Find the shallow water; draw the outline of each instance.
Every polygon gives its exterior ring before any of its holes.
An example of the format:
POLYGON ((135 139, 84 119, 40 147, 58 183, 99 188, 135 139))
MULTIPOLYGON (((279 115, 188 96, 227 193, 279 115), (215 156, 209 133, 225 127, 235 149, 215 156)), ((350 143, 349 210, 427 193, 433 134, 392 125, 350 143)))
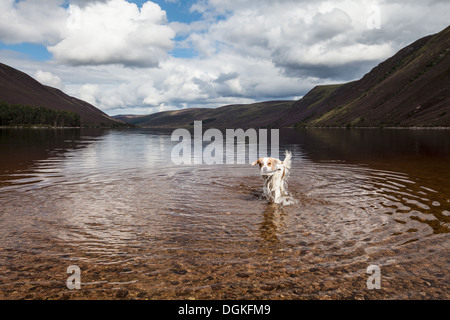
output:
POLYGON ((175 142, 170 142, 170 134, 141 129, 127 130, 4 130, 0 130, 0 299, 102 299, 117 298, 134 299, 386 299, 449 298, 450 158, 450 130, 403 130, 284 129, 280 131, 280 150, 288 149, 293 152, 293 166, 289 182, 289 192, 299 203, 285 207, 269 204, 262 197, 262 182, 257 169, 248 164, 208 165, 173 165, 169 157, 175 142), (372 264, 380 266, 382 275, 381 290, 368 290, 366 268, 372 264), (81 290, 67 289, 67 268, 70 264, 81 268, 81 290))

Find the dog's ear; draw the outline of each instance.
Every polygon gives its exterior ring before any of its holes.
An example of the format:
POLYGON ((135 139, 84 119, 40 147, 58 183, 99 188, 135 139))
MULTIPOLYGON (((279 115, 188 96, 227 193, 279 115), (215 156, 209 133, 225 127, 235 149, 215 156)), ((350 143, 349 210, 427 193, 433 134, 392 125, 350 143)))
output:
POLYGON ((261 163, 262 162, 262 158, 257 159, 259 160, 253 162, 252 164, 253 166, 261 163))

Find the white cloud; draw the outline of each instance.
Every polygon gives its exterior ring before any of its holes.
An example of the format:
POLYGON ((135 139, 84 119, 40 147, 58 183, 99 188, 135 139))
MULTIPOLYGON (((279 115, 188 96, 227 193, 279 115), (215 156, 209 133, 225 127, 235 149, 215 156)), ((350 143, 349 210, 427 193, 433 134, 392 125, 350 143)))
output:
MULTIPOLYGON (((330 76, 335 77, 334 67, 346 65, 350 68, 358 64, 365 64, 367 69, 393 54, 400 48, 422 36, 436 32, 447 26, 448 20, 446 13, 450 8, 450 4, 431 0, 420 2, 396 3, 368 0, 357 2, 349 0, 335 1, 293 1, 289 0, 273 1, 234 0, 228 1, 210 0, 193 5, 193 10, 218 16, 224 14, 226 18, 218 21, 206 20, 202 32, 192 32, 187 40, 205 56, 211 56, 222 50, 245 56, 271 60, 288 74, 300 74, 292 72, 296 69, 311 70, 311 75, 315 75, 314 64, 321 70, 325 66, 330 66, 330 76), (373 13, 368 9, 374 5, 380 8, 381 29, 377 30, 369 30, 367 24, 373 13)), ((362 74, 352 74, 353 78, 362 74)), ((341 78, 348 79, 348 75, 341 78)))
POLYGON ((83 85, 78 89, 78 93, 77 96, 81 99, 93 105, 97 105, 98 107, 98 98, 100 93, 100 89, 98 84, 92 84, 88 83, 83 85))
POLYGON ((64 89, 64 85, 60 77, 50 72, 42 71, 43 70, 39 70, 34 73, 34 78, 41 83, 45 85, 49 86, 62 90, 64 89))
MULTIPOLYGON (((246 1, 239 9, 235 9, 225 20, 221 20, 209 26, 207 32, 192 33, 187 40, 193 45, 205 56, 215 56, 219 50, 249 57, 257 57, 261 59, 270 59, 275 65, 284 69, 289 68, 297 68, 328 65, 333 66, 365 61, 379 61, 394 53, 389 41, 382 44, 358 41, 362 35, 367 32, 365 5, 352 4, 348 1, 336 2, 336 6, 329 2, 304 5, 294 1, 268 2, 260 6, 253 6, 256 2, 246 1)), ((221 2, 209 1, 210 6, 218 5, 209 9, 224 12, 231 9, 230 2, 221 2)), ((288 75, 290 70, 285 70, 288 75)), ((314 75, 311 73, 304 76, 314 75)))
POLYGON ((39 1, 33 0, 24 0, 19 2, 12 0, 0 0, 0 10, 1 14, 0 23, 0 41, 9 44, 15 44, 24 42, 50 44, 60 39, 60 32, 61 26, 66 22, 66 11, 59 5, 61 1, 57 0, 43 0, 39 1))
POLYGON ((173 47, 172 39, 176 33, 167 25, 166 14, 158 5, 150 1, 143 4, 141 8, 124 0, 110 0, 106 2, 93 2, 81 7, 71 4, 68 9, 69 16, 62 35, 63 39, 55 45, 47 47, 57 61, 74 65, 121 64, 132 66, 156 66, 167 54, 173 47))
MULTIPOLYGON (((128 113, 127 108, 140 108, 140 113, 152 112, 187 107, 214 107, 229 104, 254 102, 262 99, 283 98, 299 92, 303 92, 310 88, 312 79, 305 81, 286 77, 278 72, 276 67, 269 61, 257 60, 249 62, 247 58, 222 54, 212 59, 183 59, 169 58, 162 62, 159 68, 150 68, 132 69, 121 66, 106 66, 96 67, 96 76, 100 79, 111 77, 115 83, 104 83, 97 87, 81 85, 71 85, 70 90, 85 99, 111 114, 128 113), (232 73, 232 69, 241 71, 232 73)), ((84 79, 92 84, 96 79, 84 79)))

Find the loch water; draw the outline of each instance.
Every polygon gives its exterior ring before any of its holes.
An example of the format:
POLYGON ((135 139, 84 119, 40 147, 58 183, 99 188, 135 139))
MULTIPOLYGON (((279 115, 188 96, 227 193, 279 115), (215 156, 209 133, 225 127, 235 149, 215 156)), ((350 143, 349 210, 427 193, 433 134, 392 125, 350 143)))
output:
POLYGON ((145 129, 102 130, 92 129, 0 129, 0 299, 9 299, 359 299, 449 299, 450 235, 450 130, 428 129, 384 129, 280 129, 280 157, 285 149, 293 152, 292 169, 288 184, 290 195, 298 201, 290 206, 272 205, 262 198, 262 181, 257 169, 249 164, 175 165, 171 160, 171 151, 178 142, 171 141, 171 133, 145 129), (381 271, 381 289, 369 290, 366 281, 370 275, 366 272, 369 265, 377 265, 381 271), (81 271, 81 289, 68 289, 68 266, 77 266, 81 271))

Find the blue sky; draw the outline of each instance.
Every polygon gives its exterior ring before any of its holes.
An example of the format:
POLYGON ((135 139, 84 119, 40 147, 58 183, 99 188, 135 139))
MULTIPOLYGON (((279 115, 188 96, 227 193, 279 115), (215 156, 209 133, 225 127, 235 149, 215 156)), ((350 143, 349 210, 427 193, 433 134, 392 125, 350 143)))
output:
MULTIPOLYGON (((191 12, 191 6, 197 1, 190 0, 182 1, 178 1, 168 2, 164 0, 156 0, 152 1, 158 4, 162 9, 166 11, 168 21, 171 22, 177 21, 180 22, 189 23, 195 21, 201 20, 202 16, 197 12, 191 12)), ((132 1, 139 6, 146 2, 145 0, 143 1, 132 1)))
POLYGON ((48 51, 44 45, 38 44, 27 43, 11 44, 6 44, 0 41, 0 50, 9 50, 22 53, 32 59, 38 61, 45 61, 50 60, 52 56, 48 51))
POLYGON ((29 74, 41 83, 59 88, 68 94, 87 101, 109 114, 146 114, 161 111, 194 107, 215 107, 231 104, 273 100, 297 100, 317 85, 347 82, 361 77, 375 66, 418 38, 441 31, 449 24, 450 3, 446 0, 397 1, 377 0, 304 0, 300 1, 284 0, 152 0, 24 0, 18 1, 0 0, 0 61, 29 74))
MULTIPOLYGON (((192 5, 195 1, 191 0, 183 1, 174 1, 156 0, 152 2, 156 2, 166 13, 168 22, 180 22, 189 24, 194 21, 198 21, 202 19, 202 15, 197 12, 193 12, 190 10, 192 5)), ((183 48, 175 47, 170 54, 175 57, 193 57, 197 54, 195 50, 191 48, 183 48)), ((178 36, 174 38, 177 41, 182 40, 186 38, 186 36, 178 36)), ((140 6, 147 1, 131 1, 140 6)))

